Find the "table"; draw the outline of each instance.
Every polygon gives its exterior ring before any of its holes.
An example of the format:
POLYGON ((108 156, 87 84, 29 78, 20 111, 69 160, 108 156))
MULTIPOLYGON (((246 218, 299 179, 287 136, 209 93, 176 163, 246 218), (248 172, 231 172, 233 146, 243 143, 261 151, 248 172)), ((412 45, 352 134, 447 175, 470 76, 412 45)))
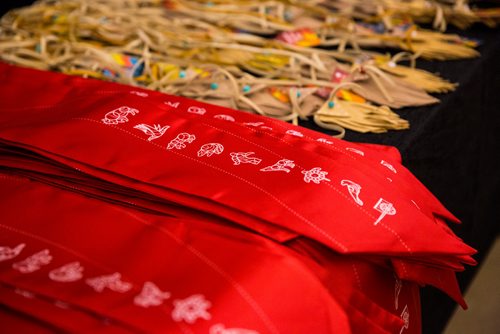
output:
MULTIPOLYGON (((410 121, 411 129, 404 131, 394 131, 384 134, 362 134, 350 131, 346 132, 345 140, 357 142, 367 142, 395 146, 401 151, 404 165, 418 177, 463 223, 452 227, 455 233, 478 251, 476 258, 480 265, 499 231, 500 219, 495 211, 500 199, 500 36, 500 29, 493 30, 480 25, 476 25, 466 32, 450 29, 449 32, 459 33, 467 37, 483 40, 479 50, 483 56, 477 59, 440 62, 418 61, 418 67, 440 74, 448 80, 459 83, 456 92, 438 95, 442 103, 433 106, 414 108, 407 108, 397 111, 404 118, 410 121)), ((423 288, 422 293, 422 305, 424 334, 440 333, 444 328, 455 307, 455 303, 444 294, 433 288, 423 288)), ((477 266, 457 275, 462 289, 466 289, 477 271, 477 266)), ((0 12, 1 16, 11 8, 28 5, 34 1, 24 0, 13 4, 3 2, 0 12)), ((302 122, 303 126, 325 132, 311 122, 302 122)))
MULTIPOLYGON (((481 25, 476 25, 466 32, 453 29, 448 30, 468 37, 482 40, 482 44, 478 49, 481 53, 481 58, 443 62, 417 61, 418 67, 436 73, 453 82, 460 83, 455 92, 437 95, 442 103, 432 106, 395 110, 405 119, 410 120, 410 129, 405 131, 393 131, 383 134, 362 134, 347 130, 345 140, 357 142, 367 142, 395 146, 401 151, 404 165, 441 200, 444 205, 462 221, 461 225, 451 226, 455 233, 479 251, 475 257, 480 265, 457 275, 462 289, 465 290, 476 273, 499 231, 500 219, 495 210, 500 202, 500 30, 487 28, 481 25)), ((424 334, 441 333, 453 311, 455 306, 454 302, 442 293, 432 288, 423 288, 422 292, 423 324, 424 334)), ((311 122, 305 122, 303 126, 323 131, 311 122)))

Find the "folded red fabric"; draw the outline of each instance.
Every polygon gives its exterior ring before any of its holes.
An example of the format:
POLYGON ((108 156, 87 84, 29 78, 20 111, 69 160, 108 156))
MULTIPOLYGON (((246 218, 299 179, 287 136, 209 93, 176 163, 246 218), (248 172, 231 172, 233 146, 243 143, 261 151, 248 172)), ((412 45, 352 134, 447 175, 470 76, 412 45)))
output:
POLYGON ((222 333, 240 327, 239 333, 315 332, 320 333, 420 333, 418 285, 430 284, 440 288, 465 307, 453 273, 472 263, 475 251, 455 236, 443 221, 459 222, 402 164, 397 149, 378 145, 349 143, 287 123, 187 99, 133 87, 0 64, 0 172, 4 172, 0 191, 2 216, 0 250, 17 255, 0 262, 0 279, 6 288, 28 291, 41 304, 61 300, 71 311, 62 321, 53 320, 58 308, 43 310, 14 301, 4 301, 11 308, 44 320, 61 329, 71 331, 64 319, 72 319, 102 331, 102 319, 119 331, 222 333), (47 274, 80 271, 80 277, 65 290, 47 274), (200 309, 194 319, 175 311, 184 306, 200 309), (154 308, 133 304, 137 299, 152 298, 159 307, 154 308), (48 262, 28 275, 21 270, 32 262, 48 262))
MULTIPOLYGON (((108 319, 115 326, 130 330, 150 333, 181 332, 184 327, 196 333, 206 333, 219 326, 243 328, 261 333, 315 332, 320 333, 351 333, 346 313, 329 294, 327 290, 294 253, 284 246, 249 232, 204 221, 188 221, 162 216, 155 216, 116 206, 27 180, 3 175, 0 179, 0 210, 5 213, 1 228, 0 242, 6 254, 0 263, 0 282, 24 292, 28 303, 36 299, 54 301, 63 306, 61 312, 66 315, 57 322, 52 319, 50 309, 40 310, 39 316, 65 330, 73 331, 71 325, 89 329, 96 320, 108 319)), ((12 302, 12 306, 29 312, 17 303, 12 302)))

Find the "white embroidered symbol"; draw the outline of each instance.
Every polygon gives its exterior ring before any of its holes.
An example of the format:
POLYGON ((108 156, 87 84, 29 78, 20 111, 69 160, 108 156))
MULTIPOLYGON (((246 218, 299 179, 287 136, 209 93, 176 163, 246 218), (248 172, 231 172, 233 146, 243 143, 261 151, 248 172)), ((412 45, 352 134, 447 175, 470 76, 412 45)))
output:
POLYGON ((260 169, 260 171, 266 172, 279 171, 283 171, 287 173, 291 172, 289 168, 294 168, 295 166, 294 161, 286 159, 282 159, 275 163, 274 165, 270 166, 260 169))
POLYGON ((319 142, 320 142, 331 145, 332 143, 333 145, 333 142, 328 140, 324 138, 320 138, 316 140, 319 142))
POLYGON ((35 294, 32 294, 34 293, 22 289, 16 288, 14 291, 15 293, 20 295, 26 298, 32 299, 35 298, 35 294))
POLYGON ((264 124, 264 122, 244 122, 246 123, 242 123, 245 125, 254 127, 258 127, 264 124))
POLYGON ((402 280, 401 280, 396 277, 395 280, 395 309, 397 310, 399 306, 398 304, 399 300, 399 296, 402 288, 403 283, 402 280))
POLYGON ((322 171, 320 167, 315 167, 310 170, 306 171, 302 171, 302 174, 304 174, 304 180, 306 183, 310 183, 311 181, 314 183, 318 184, 322 181, 332 181, 325 177, 328 173, 329 172, 322 171))
POLYGON ((233 122, 235 122, 235 120, 232 116, 223 114, 217 114, 219 115, 215 115, 214 118, 228 121, 233 122))
POLYGON ((274 129, 272 128, 267 126, 264 126, 260 127, 260 129, 264 129, 272 131, 274 129))
POLYGON ((172 316, 173 320, 178 322, 185 321, 190 324, 194 323, 197 319, 201 318, 206 320, 210 320, 211 316, 207 309, 211 307, 211 303, 206 300, 204 296, 200 294, 196 294, 182 300, 173 300, 174 308, 172 312, 172 316))
POLYGON ((195 114, 204 115, 206 113, 206 109, 204 108, 193 106, 192 106, 188 108, 188 112, 191 113, 195 114))
POLYGON ((105 275, 93 278, 87 279, 86 283, 90 286, 97 292, 102 292, 106 288, 107 288, 113 291, 123 293, 128 291, 132 288, 132 284, 127 282, 123 282, 121 279, 121 274, 117 272, 109 275, 105 275))
POLYGON ((384 166, 390 170, 394 173, 397 173, 396 169, 389 163, 383 160, 382 161, 381 159, 380 164, 384 166))
POLYGON ((387 177, 387 180, 392 183, 394 181, 392 179, 387 177))
POLYGON ((362 156, 366 155, 365 154, 363 151, 353 148, 347 147, 346 150, 353 152, 362 156))
POLYGON ((180 102, 176 102, 174 103, 169 101, 165 101, 164 104, 168 105, 174 108, 178 108, 178 107, 180 104, 180 102))
POLYGON ((79 262, 71 262, 59 268, 53 270, 49 272, 49 278, 55 281, 60 282, 73 282, 79 280, 83 277, 83 268, 79 262))
POLYGON ((154 283, 150 282, 145 282, 142 289, 141 293, 134 298, 134 304, 141 307, 147 308, 153 306, 158 306, 162 304, 164 300, 170 298, 171 294, 168 292, 164 292, 159 289, 154 283))
POLYGON ((218 143, 209 143, 201 146, 201 147, 197 153, 197 156, 200 157, 205 156, 210 157, 214 154, 220 155, 224 150, 224 146, 218 143))
POLYGON ((410 316, 409 312, 408 307, 409 306, 405 305, 404 309, 401 315, 401 318, 404 322, 404 324, 400 331, 400 334, 405 330, 403 329, 407 329, 409 328, 410 316))
POLYGON ((153 140, 161 137, 166 131, 170 126, 164 126, 162 127, 158 124, 151 126, 152 125, 143 124, 139 124, 135 126, 134 127, 134 128, 140 130, 146 134, 147 135, 149 135, 148 141, 152 141, 153 140))
POLYGON ((379 217, 375 222, 374 225, 378 225, 379 222, 387 215, 394 215, 396 214, 396 210, 393 205, 393 204, 381 198, 380 198, 376 204, 375 203, 374 209, 380 212, 381 213, 379 217))
POLYGON ((31 273, 38 270, 43 266, 48 264, 52 261, 52 257, 48 249, 45 249, 41 251, 30 256, 24 260, 13 264, 12 267, 22 273, 31 273))
POLYGON ((148 97, 149 95, 148 93, 137 91, 130 91, 130 94, 132 94, 142 97, 148 97))
POLYGON ((239 328, 227 328, 222 324, 216 324, 210 327, 209 334, 260 334, 256 331, 239 328))
POLYGON ((411 200, 411 201, 415 206, 416 207, 418 208, 416 209, 422 210, 420 208, 414 200, 411 200))
POLYGON ((127 114, 135 115, 140 112, 136 109, 125 106, 124 106, 117 108, 107 113, 106 114, 104 118, 102 120, 103 123, 111 125, 115 125, 121 123, 125 123, 129 121, 127 117, 129 115, 127 114))
POLYGON ((18 256, 24 248, 26 245, 22 243, 13 248, 5 246, 1 246, 0 249, 0 262, 12 259, 18 256))
POLYGON ((186 148, 185 142, 190 143, 191 143, 196 139, 195 135, 192 135, 188 133, 183 132, 183 133, 178 134, 176 138, 170 141, 167 147, 167 149, 181 149, 186 148))
POLYGON ((358 205, 363 206, 363 202, 359 197, 360 192, 362 188, 360 185, 352 181, 348 180, 343 180, 340 182, 342 186, 346 186, 350 194, 353 199, 358 205))
POLYGON ((243 163, 247 163, 255 165, 259 164, 259 163, 263 160, 258 158, 252 157, 248 157, 253 154, 255 153, 253 152, 234 152, 230 153, 231 158, 234 163, 234 165, 239 165, 243 163))
POLYGON ((294 130, 287 130, 286 133, 287 134, 299 137, 304 137, 304 136, 301 132, 294 130))

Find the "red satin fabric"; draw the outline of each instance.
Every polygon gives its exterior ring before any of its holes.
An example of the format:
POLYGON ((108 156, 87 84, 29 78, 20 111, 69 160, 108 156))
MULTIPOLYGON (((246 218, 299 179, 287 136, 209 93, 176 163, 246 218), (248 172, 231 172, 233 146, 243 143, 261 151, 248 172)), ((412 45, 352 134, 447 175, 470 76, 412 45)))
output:
MULTIPOLYGON (((50 263, 28 274, 12 268, 13 258, 0 262, 2 289, 28 291, 39 305, 61 302, 68 307, 36 307, 20 298, 3 297, 2 304, 68 331, 72 317, 85 328, 99 330, 106 326, 118 332, 224 333, 236 328, 249 333, 420 333, 420 309, 417 284, 435 284, 464 306, 453 272, 464 269, 462 263, 473 264, 473 250, 452 234, 443 221, 459 222, 401 164, 399 153, 394 148, 350 143, 275 120, 137 88, 0 64, 0 167, 3 172, 1 192, 2 231, 0 246, 6 250, 25 245, 15 261, 44 250, 50 253, 50 263), (52 281, 46 274, 65 263, 84 270, 80 278, 70 284, 52 281), (157 305, 148 308, 133 303, 144 289, 155 292, 157 305), (120 291, 93 291, 88 277, 106 281, 120 291), (180 311, 182 305, 191 303, 200 310, 194 320, 180 311), (54 320, 61 311, 67 314, 62 320, 54 320)), ((48 261, 47 253, 38 256, 48 261)))

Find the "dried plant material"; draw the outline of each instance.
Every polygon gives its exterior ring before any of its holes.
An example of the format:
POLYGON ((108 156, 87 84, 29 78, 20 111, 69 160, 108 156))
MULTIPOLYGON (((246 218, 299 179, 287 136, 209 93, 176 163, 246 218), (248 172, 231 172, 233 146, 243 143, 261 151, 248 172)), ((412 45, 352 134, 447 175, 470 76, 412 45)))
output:
POLYGON ((385 109, 377 105, 385 105, 394 108, 438 103, 438 99, 427 94, 452 90, 454 85, 435 75, 416 68, 397 64, 397 56, 392 59, 366 49, 384 47, 397 48, 425 58, 444 59, 475 57, 474 44, 455 36, 419 29, 412 20, 401 19, 385 10, 392 2, 371 1, 363 11, 347 13, 344 1, 233 1, 219 0, 214 2, 178 0, 167 1, 143 0, 63 0, 59 1, 41 0, 31 6, 11 11, 0 20, 0 59, 24 66, 134 85, 231 107, 297 123, 314 115, 332 101, 329 95, 335 89, 335 97, 357 116, 361 109, 370 115, 371 123, 377 116, 393 130, 405 127, 387 122, 385 109), (345 83, 358 84, 342 90, 338 88, 345 83))

